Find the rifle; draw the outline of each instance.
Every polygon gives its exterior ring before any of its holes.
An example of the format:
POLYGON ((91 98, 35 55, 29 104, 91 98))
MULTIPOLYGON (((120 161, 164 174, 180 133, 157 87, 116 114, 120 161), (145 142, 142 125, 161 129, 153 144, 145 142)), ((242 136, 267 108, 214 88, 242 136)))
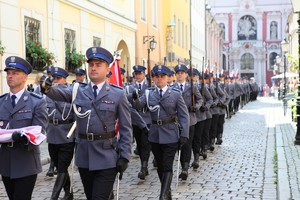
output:
POLYGON ((195 101, 194 90, 193 92, 194 88, 193 79, 193 74, 192 61, 192 57, 191 50, 189 50, 189 54, 190 58, 189 62, 190 68, 190 74, 191 90, 191 106, 194 107, 195 105, 195 101))

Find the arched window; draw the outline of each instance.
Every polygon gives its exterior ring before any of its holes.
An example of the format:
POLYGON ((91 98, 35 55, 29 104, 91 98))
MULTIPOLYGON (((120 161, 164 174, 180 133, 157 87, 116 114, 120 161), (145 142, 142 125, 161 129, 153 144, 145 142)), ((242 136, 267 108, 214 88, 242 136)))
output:
POLYGON ((257 23, 254 17, 253 17, 249 15, 243 15, 245 16, 241 17, 238 23, 238 28, 237 26, 238 34, 238 40, 256 40, 257 38, 257 23))
POLYGON ((226 59, 226 55, 224 53, 222 56, 223 60, 222 61, 222 69, 225 70, 226 70, 226 63, 227 63, 226 59))
POLYGON ((276 57, 278 54, 274 52, 272 52, 271 54, 270 52, 269 59, 269 70, 276 70, 278 69, 274 69, 274 65, 276 65, 276 57))
POLYGON ((276 21, 272 21, 270 25, 270 39, 273 40, 277 40, 278 38, 278 23, 276 21))
POLYGON ((224 23, 220 23, 219 25, 223 33, 223 39, 225 42, 225 35, 226 31, 225 33, 226 28, 224 23))
POLYGON ((254 68, 254 60, 253 56, 249 53, 246 53, 242 55, 240 63, 241 63, 241 70, 253 70, 254 68))

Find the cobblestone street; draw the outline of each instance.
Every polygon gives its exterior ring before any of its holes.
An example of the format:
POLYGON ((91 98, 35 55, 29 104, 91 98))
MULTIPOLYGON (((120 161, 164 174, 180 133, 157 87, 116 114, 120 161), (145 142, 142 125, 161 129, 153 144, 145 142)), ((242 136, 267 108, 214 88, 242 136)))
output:
MULTIPOLYGON (((173 199, 274 199, 300 199, 299 186, 298 180, 300 168, 299 156, 300 152, 299 147, 293 144, 295 133, 295 124, 292 123, 290 117, 284 117, 281 102, 273 98, 259 98, 257 101, 249 103, 231 118, 226 120, 224 131, 224 143, 220 146, 216 146, 215 150, 209 153, 207 159, 200 162, 200 167, 196 172, 190 167, 190 172, 187 182, 179 181, 178 187, 176 187, 176 179, 177 159, 174 164, 174 173, 172 185, 172 189, 173 199), (278 164, 276 160, 278 157, 278 164)), ((151 164, 152 158, 150 158, 149 173, 145 181, 141 181, 137 176, 140 167, 138 157, 134 155, 125 174, 120 182, 120 190, 119 195, 120 199, 137 199, 141 200, 145 199, 158 199, 160 189, 160 185, 156 170, 151 164)), ((55 178, 47 178, 45 175, 49 165, 47 164, 43 166, 43 173, 39 174, 33 195, 33 199, 38 200, 49 199, 54 184, 55 178)), ((79 175, 75 168, 74 179, 74 199, 86 199, 83 190, 79 175)), ((0 199, 7 199, 3 184, 0 184, 0 199)), ((43 153, 42 157, 45 162, 48 156, 46 144, 42 144, 43 153)), ((116 189, 117 185, 115 184, 114 191, 116 200, 116 189)), ((62 197, 65 192, 61 192, 62 197)))

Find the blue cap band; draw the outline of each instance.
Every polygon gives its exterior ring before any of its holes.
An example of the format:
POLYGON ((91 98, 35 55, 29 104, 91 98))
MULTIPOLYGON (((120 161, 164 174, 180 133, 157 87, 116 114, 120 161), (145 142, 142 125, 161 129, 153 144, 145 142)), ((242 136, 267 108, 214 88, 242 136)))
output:
POLYGON ((29 74, 29 72, 28 68, 23 65, 19 63, 9 63, 8 66, 13 66, 24 71, 26 74, 29 74))

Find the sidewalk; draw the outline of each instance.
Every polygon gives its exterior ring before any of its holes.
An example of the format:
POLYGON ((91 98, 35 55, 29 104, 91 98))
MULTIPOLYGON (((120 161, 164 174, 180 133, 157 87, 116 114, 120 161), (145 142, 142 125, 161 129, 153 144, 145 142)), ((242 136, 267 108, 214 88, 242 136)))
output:
POLYGON ((289 108, 286 116, 283 115, 282 102, 280 102, 281 106, 280 113, 278 111, 277 113, 279 121, 278 120, 275 126, 276 138, 276 147, 278 162, 277 161, 278 167, 278 189, 277 191, 278 199, 282 200, 289 199, 300 199, 300 179, 299 181, 300 175, 300 145, 294 145, 295 138, 296 134, 296 123, 292 121, 290 112, 289 108))

